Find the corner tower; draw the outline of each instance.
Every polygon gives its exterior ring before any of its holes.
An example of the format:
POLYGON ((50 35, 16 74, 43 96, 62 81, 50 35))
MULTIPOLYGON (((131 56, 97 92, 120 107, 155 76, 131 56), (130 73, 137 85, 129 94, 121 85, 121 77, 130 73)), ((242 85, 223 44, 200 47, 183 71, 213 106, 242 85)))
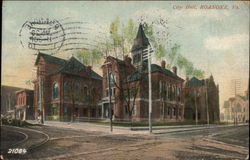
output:
POLYGON ((131 50, 132 55, 133 65, 137 68, 141 68, 143 64, 142 53, 143 50, 147 48, 148 44, 149 46, 150 44, 147 37, 146 36, 144 32, 142 24, 140 24, 138 30, 136 38, 134 39, 134 43, 131 50))

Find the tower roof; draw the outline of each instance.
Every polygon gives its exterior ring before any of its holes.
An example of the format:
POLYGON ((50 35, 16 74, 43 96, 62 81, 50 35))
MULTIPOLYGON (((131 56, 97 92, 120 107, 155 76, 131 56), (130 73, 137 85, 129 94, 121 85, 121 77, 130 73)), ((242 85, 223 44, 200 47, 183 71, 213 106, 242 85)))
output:
POLYGON ((149 43, 148 39, 145 34, 143 28, 142 24, 140 24, 138 30, 137 35, 134 41, 134 43, 132 47, 131 52, 134 52, 138 50, 146 48, 150 43, 149 43))

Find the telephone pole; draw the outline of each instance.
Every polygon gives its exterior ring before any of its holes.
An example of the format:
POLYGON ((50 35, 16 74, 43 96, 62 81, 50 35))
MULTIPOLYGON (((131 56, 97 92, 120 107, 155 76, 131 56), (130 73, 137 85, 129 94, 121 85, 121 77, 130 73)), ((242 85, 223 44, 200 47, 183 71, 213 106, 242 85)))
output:
MULTIPOLYGON (((110 126, 110 132, 114 131, 113 130, 112 119, 113 113, 113 109, 111 105, 111 90, 110 75, 109 66, 108 66, 110 63, 110 62, 106 62, 105 64, 107 67, 107 71, 108 81, 108 88, 109 92, 108 90, 109 100, 109 112, 110 126)), ((108 50, 107 48, 106 55, 106 61, 107 61, 107 54, 108 50)))
POLYGON ((197 95, 196 91, 197 90, 194 91, 195 97, 195 107, 196 111, 195 115, 196 125, 198 125, 198 111, 196 101, 196 93, 197 95))
POLYGON ((151 46, 149 46, 144 50, 143 51, 143 60, 148 60, 148 71, 149 87, 149 131, 151 135, 152 132, 152 89, 151 74, 151 53, 153 53, 153 50, 151 46))
POLYGON ((207 125, 209 125, 209 117, 208 104, 208 87, 206 79, 205 78, 205 83, 206 91, 205 96, 206 94, 206 103, 207 117, 207 125))

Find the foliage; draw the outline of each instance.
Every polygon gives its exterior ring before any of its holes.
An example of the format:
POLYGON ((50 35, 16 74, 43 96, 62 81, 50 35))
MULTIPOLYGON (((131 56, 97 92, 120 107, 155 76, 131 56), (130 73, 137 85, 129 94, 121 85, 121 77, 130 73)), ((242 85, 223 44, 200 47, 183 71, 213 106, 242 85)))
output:
POLYGON ((108 43, 110 43, 109 46, 113 46, 110 48, 112 48, 114 52, 116 57, 119 57, 118 52, 122 53, 123 56, 128 53, 129 53, 130 50, 136 33, 136 27, 132 19, 129 19, 127 23, 127 25, 122 24, 119 19, 118 16, 110 25, 110 36, 111 42, 108 43))
POLYGON ((99 49, 97 48, 93 48, 95 49, 88 50, 84 49, 80 50, 75 54, 78 59, 85 65, 89 65, 93 66, 95 64, 101 63, 100 62, 103 56, 103 52, 99 49))
POLYGON ((172 66, 176 65, 180 68, 179 69, 184 71, 187 77, 188 76, 194 76, 198 78, 204 78, 204 71, 200 70, 201 69, 194 68, 193 63, 185 57, 179 53, 180 48, 181 50, 181 45, 177 44, 174 44, 171 48, 169 52, 167 52, 166 45, 162 42, 159 40, 158 42, 156 39, 155 33, 154 31, 153 24, 149 25, 146 24, 148 23, 144 23, 144 31, 148 38, 152 46, 154 47, 155 51, 155 58, 158 60, 163 60, 164 58, 168 59, 167 69, 171 69, 172 66))

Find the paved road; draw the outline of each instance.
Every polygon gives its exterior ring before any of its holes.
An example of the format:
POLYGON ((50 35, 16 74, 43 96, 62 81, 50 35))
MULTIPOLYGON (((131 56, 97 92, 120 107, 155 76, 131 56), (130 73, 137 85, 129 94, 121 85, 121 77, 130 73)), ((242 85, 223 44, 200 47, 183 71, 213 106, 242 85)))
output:
MULTIPOLYGON (((18 155, 18 159, 59 159, 72 160, 76 159, 87 160, 122 160, 126 159, 133 160, 176 160, 183 160, 188 159, 192 160, 199 159, 209 160, 220 159, 245 159, 248 153, 249 126, 245 126, 221 128, 212 128, 201 130, 197 130, 181 132, 176 132, 156 134, 150 135, 145 132, 139 132, 133 131, 133 134, 127 131, 122 132, 121 130, 115 133, 103 132, 101 130, 95 129, 88 130, 88 127, 82 127, 75 125, 71 128, 69 127, 65 127, 49 125, 50 126, 35 126, 28 128, 34 130, 42 132, 49 136, 49 141, 31 151, 28 150, 27 154, 23 155, 18 155)), ((8 139, 7 133, 3 139, 8 139)), ((8 156, 8 154, 4 152, 4 157, 8 156)))

